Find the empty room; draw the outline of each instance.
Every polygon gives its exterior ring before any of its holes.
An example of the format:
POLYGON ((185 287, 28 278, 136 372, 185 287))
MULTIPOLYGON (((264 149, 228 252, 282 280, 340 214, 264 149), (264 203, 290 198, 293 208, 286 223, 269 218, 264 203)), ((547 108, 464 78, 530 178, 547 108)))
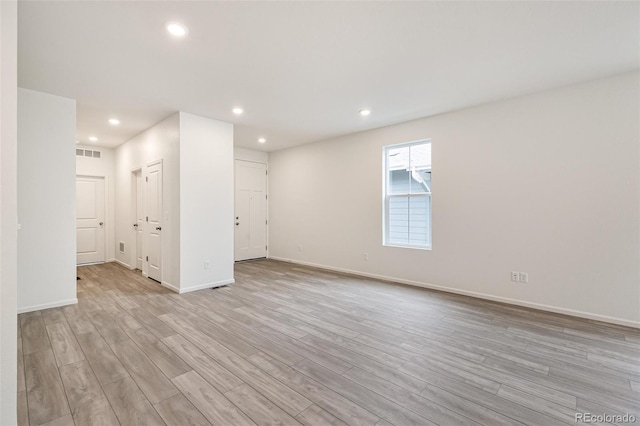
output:
POLYGON ((335 1, 0 1, 0 426, 17 425, 290 425, 323 426, 640 424, 640 2, 335 1))

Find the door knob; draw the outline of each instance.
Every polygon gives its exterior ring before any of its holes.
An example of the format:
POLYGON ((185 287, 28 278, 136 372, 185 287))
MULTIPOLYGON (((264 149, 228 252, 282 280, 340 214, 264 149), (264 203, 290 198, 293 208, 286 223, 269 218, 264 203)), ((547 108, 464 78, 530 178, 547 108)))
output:
POLYGON ((156 227, 156 230, 160 231, 162 228, 160 227, 156 227))
POLYGON ((99 225, 102 226, 103 224, 103 222, 99 222, 99 225))
POLYGON ((238 226, 239 224, 239 222, 236 222, 235 225, 238 226))
POLYGON ((137 224, 132 224, 134 225, 132 226, 137 228, 139 225, 137 224))

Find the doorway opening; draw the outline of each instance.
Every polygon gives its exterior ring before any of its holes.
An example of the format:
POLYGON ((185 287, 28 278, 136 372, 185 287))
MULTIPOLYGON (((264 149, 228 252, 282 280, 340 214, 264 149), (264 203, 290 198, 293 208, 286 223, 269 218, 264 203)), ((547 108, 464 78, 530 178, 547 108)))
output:
POLYGON ((234 257, 235 261, 242 261, 250 259, 265 258, 267 254, 267 164, 241 160, 235 160, 235 242, 234 257))
POLYGON ((88 176, 76 176, 76 243, 77 265, 104 263, 106 259, 105 226, 105 208, 106 202, 105 185, 105 181, 104 177, 88 176))
POLYGON ((131 223, 132 237, 132 252, 128 258, 131 266, 140 271, 143 276, 150 278, 160 283, 162 282, 162 241, 161 237, 162 225, 162 160, 149 164, 143 168, 132 171, 131 180, 131 202, 133 207, 132 211, 133 215, 131 223))

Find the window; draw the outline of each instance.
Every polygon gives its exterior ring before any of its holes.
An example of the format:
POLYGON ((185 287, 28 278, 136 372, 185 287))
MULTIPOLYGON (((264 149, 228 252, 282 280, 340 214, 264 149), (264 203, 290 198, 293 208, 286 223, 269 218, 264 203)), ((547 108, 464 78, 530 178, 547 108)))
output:
POLYGON ((429 139, 398 145, 384 146, 384 245, 420 248, 431 248, 431 142, 429 139))

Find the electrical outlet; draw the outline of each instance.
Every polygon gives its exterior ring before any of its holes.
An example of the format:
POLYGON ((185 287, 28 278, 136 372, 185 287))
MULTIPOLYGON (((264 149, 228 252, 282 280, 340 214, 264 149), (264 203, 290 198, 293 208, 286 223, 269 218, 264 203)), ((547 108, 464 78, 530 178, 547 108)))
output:
POLYGON ((302 245, 298 245, 297 249, 298 247, 298 251, 302 251, 302 245))
POLYGON ((211 268, 211 264, 210 261, 204 261, 204 269, 209 269, 211 268))
POLYGON ((519 275, 519 281, 522 283, 528 283, 528 273, 524 272, 520 272, 519 275))
POLYGON ((518 272, 514 271, 512 271, 511 274, 511 281, 515 282, 519 282, 520 278, 520 274, 518 272))
POLYGON ((363 259, 364 261, 368 261, 369 259, 368 253, 363 253, 363 259))

